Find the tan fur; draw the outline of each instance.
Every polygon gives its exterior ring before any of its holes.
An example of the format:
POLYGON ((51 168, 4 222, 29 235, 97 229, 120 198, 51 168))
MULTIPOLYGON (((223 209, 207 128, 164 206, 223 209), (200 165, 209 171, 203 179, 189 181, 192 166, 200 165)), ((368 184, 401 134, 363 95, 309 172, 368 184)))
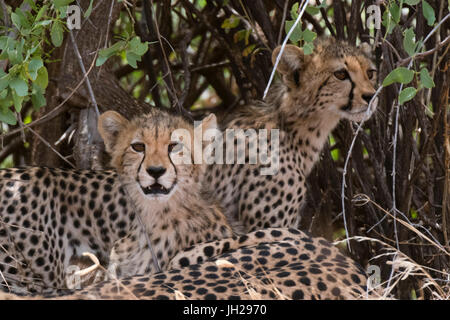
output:
MULTIPOLYGON (((330 38, 317 40, 313 54, 305 55, 302 49, 292 45, 286 46, 277 69, 281 76, 283 83, 273 86, 265 102, 258 102, 242 108, 222 121, 221 128, 280 129, 280 172, 270 177, 260 175, 261 164, 251 165, 211 165, 207 174, 207 183, 217 189, 217 196, 230 218, 236 218, 243 222, 247 231, 256 230, 262 227, 296 227, 300 218, 299 212, 305 193, 305 180, 317 160, 329 134, 342 118, 354 121, 361 121, 366 115, 368 102, 375 92, 374 85, 377 77, 368 78, 368 74, 375 72, 375 66, 368 55, 367 44, 360 49, 330 38), (336 71, 345 70, 350 78, 342 80, 336 77, 336 71)), ((280 51, 280 46, 274 50, 272 58, 274 63, 280 51)))
MULTIPOLYGON (((61 289, 71 288, 77 281, 73 277, 76 266, 83 268, 93 264, 82 254, 88 252, 96 256, 103 268, 117 269, 117 275, 133 275, 154 270, 154 264, 148 247, 146 233, 149 238, 161 268, 165 268, 172 256, 195 243, 232 236, 232 231, 220 209, 209 197, 204 197, 201 182, 204 169, 203 165, 172 163, 169 154, 172 130, 183 129, 192 134, 194 126, 178 116, 155 110, 151 113, 130 121, 114 112, 107 112, 100 116, 99 130, 112 157, 112 165, 116 170, 98 171, 35 167, 4 169, 0 170, 0 254, 0 288, 17 292, 28 292, 51 293, 61 289), (167 170, 156 179, 151 177, 147 169, 153 166, 162 166, 167 170), (156 180, 166 188, 166 193, 157 192, 143 193, 154 185, 156 180), (144 153, 134 152, 131 144, 137 142, 145 144, 144 153)), ((81 279, 85 284, 102 278, 101 272, 92 272, 81 279)), ((215 126, 215 119, 213 115, 202 123, 205 129, 215 126)), ((192 148, 186 141, 186 149, 192 148)), ((157 189, 164 191, 163 186, 157 189)))
MULTIPOLYGON (((173 130, 180 129, 187 130, 194 138, 194 127, 179 116, 170 116, 164 113, 147 115, 128 121, 116 113, 111 111, 102 115, 99 120, 99 130, 112 157, 111 163, 116 169, 145 225, 153 246, 154 251, 162 268, 166 267, 169 260, 176 252, 200 242, 231 236, 232 231, 220 209, 214 204, 202 197, 202 175, 204 171, 204 164, 176 164, 168 149, 173 130), (173 190, 167 195, 152 196, 144 194, 142 187, 147 187, 148 181, 156 181, 150 178, 145 169, 152 167, 164 167, 166 171, 158 180, 167 188, 173 190), (145 152, 137 152, 130 146, 134 143, 144 143, 145 152)), ((112 252, 110 263, 118 268, 119 274, 123 276, 146 273, 154 270, 151 253, 147 245, 147 239, 142 234, 138 237, 133 233, 116 243, 112 252)), ((201 123, 204 131, 216 127, 215 117, 211 116, 201 123)), ((193 138, 190 145, 185 145, 186 150, 193 150, 193 138)))
MULTIPOLYGON (((243 236, 223 239, 200 244, 181 252, 172 261, 170 270, 157 274, 136 276, 124 279, 106 281, 83 289, 72 294, 49 297, 35 296, 31 299, 181 299, 203 300, 208 299, 248 299, 360 299, 377 297, 367 290, 367 275, 355 262, 341 254, 338 249, 322 238, 313 238, 303 232, 293 229, 264 229, 243 236)), ((0 299, 16 300, 25 298, 12 295, 4 295, 0 293, 0 299)))

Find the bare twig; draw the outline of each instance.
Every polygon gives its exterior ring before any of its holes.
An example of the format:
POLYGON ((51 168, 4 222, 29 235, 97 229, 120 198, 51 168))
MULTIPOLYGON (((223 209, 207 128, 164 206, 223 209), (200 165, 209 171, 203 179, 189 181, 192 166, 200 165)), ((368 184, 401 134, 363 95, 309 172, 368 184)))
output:
POLYGON ((41 136, 31 128, 27 128, 35 135, 48 147, 60 157, 63 161, 67 163, 73 168, 75 168, 75 165, 68 160, 53 147, 52 148, 51 144, 47 141, 41 136))
POLYGON ((399 61, 397 65, 400 66, 404 65, 408 63, 412 60, 418 60, 423 58, 429 55, 434 53, 444 46, 445 46, 450 43, 450 36, 447 36, 443 41, 437 44, 434 48, 424 52, 420 53, 418 53, 410 57, 403 59, 400 61, 399 61))
POLYGON ((305 10, 308 4, 308 1, 303 0, 300 8, 301 8, 300 12, 296 20, 289 31, 284 40, 279 53, 277 57, 271 74, 266 88, 264 92, 263 99, 265 99, 269 90, 271 84, 273 80, 274 76, 275 73, 286 45, 292 33, 295 29, 300 21, 305 10))
MULTIPOLYGON (((80 67, 84 76, 86 76, 86 83, 90 97, 95 109, 98 118, 100 114, 93 90, 88 76, 84 65, 83 60, 78 49, 78 47, 73 36, 72 30, 69 30, 69 35, 76 54, 79 64, 80 67)), ((96 60, 95 58, 94 61, 96 60)))

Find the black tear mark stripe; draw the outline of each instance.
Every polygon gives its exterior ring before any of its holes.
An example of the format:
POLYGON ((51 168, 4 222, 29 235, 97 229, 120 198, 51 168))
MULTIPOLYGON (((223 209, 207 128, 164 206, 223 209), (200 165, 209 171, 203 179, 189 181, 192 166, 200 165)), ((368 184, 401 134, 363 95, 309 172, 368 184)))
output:
MULTIPOLYGON (((177 180, 178 175, 177 168, 173 162, 170 156, 170 153, 168 156, 169 160, 173 167, 175 172, 175 180, 172 184, 172 187, 170 188, 173 188, 177 182, 178 178, 177 180)), ((194 163, 193 160, 192 163, 194 163)))
POLYGON ((345 111, 351 109, 352 104, 354 96, 354 92, 355 84, 352 80, 350 76, 348 79, 351 83, 351 90, 349 96, 349 100, 347 105, 341 108, 341 110, 345 111))
POLYGON ((316 99, 318 98, 320 93, 323 88, 327 83, 330 78, 330 75, 319 87, 316 97, 316 99))
POLYGON ((294 76, 294 81, 297 87, 299 86, 299 82, 300 78, 299 80, 300 76, 299 71, 298 69, 294 71, 293 78, 294 76))
POLYGON ((144 155, 139 165, 136 175, 136 181, 140 184, 138 185, 142 186, 140 182, 139 175, 139 173, 141 169, 141 167, 144 161, 146 156, 145 152, 144 151, 144 155))

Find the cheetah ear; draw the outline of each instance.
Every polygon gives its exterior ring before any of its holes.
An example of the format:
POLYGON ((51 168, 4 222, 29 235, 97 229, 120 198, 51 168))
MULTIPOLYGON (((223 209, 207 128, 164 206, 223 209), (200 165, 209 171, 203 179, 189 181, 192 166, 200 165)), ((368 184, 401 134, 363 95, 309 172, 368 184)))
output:
POLYGON ((210 129, 218 129, 217 119, 216 118, 215 114, 212 113, 210 114, 202 120, 202 124, 201 122, 203 132, 204 132, 210 129))
MULTIPOLYGON (((284 75, 288 75, 296 71, 296 70, 303 69, 304 64, 305 56, 302 49, 294 45, 286 45, 284 49, 278 65, 277 67, 277 71, 284 75)), ((279 47, 275 48, 272 54, 272 62, 274 66, 281 49, 281 46, 277 46, 279 47)))
POLYGON ((373 58, 373 50, 370 44, 366 42, 362 42, 358 47, 358 49, 362 51, 363 55, 364 54, 371 59, 373 58))
POLYGON ((118 113, 114 111, 108 111, 100 115, 98 122, 98 130, 100 134, 104 141, 106 148, 107 152, 111 152, 116 143, 119 132, 123 130, 127 125, 130 122, 118 113))

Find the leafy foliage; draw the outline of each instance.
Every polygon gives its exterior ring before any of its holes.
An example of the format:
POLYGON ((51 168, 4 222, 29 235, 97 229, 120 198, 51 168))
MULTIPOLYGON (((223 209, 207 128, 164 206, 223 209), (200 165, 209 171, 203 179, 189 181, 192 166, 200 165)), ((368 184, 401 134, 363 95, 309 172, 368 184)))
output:
MULTIPOLYGON (((9 67, 7 72, 0 69, 0 121, 10 125, 15 125, 17 121, 16 113, 20 113, 24 105, 30 100, 35 110, 46 105, 45 91, 49 83, 47 65, 51 63, 49 46, 55 48, 60 47, 63 43, 66 31, 67 6, 72 4, 75 0, 65 0, 45 1, 41 4, 30 0, 24 0, 21 6, 8 13, 12 24, 1 28, 0 45, 0 60, 7 60, 9 67)), ((109 48, 101 50, 97 61, 97 66, 103 65, 110 56, 125 54, 127 63, 136 68, 138 62, 148 49, 148 42, 143 42, 135 35, 131 26, 131 32, 123 34, 124 40, 120 40, 109 48)), ((86 19, 92 11, 93 0, 91 0, 88 9, 84 15, 86 19)))

